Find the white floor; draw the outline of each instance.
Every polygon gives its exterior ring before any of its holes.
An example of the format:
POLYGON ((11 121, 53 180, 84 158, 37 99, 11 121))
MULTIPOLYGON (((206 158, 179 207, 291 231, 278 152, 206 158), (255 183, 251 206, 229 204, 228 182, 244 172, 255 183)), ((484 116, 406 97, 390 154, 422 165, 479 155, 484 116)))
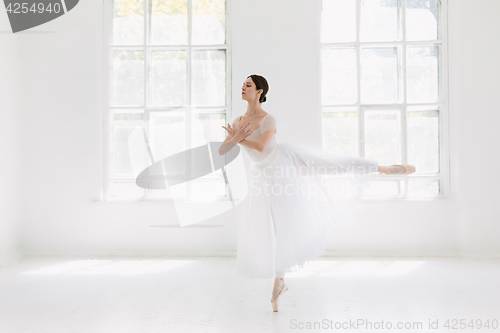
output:
POLYGON ((0 269, 0 333, 34 332, 61 333, 79 332, 100 333, 121 332, 326 332, 330 331, 381 332, 500 332, 500 260, 468 260, 437 258, 368 258, 364 259, 321 257, 318 261, 310 262, 304 269, 284 276, 289 289, 282 297, 279 312, 272 312, 270 301, 273 280, 254 280, 238 277, 235 273, 235 258, 97 258, 89 259, 28 257, 19 265, 0 269), (398 329, 396 325, 411 325, 406 328, 398 329), (430 329, 429 321, 437 325, 430 329))

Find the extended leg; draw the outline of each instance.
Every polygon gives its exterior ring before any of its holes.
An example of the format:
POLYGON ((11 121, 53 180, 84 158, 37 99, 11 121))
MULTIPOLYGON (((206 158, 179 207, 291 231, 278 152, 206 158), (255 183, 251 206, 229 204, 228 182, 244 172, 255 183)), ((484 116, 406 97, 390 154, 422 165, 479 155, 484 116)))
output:
POLYGON ((384 166, 378 166, 378 171, 379 173, 392 174, 406 174, 410 174, 415 172, 415 167, 412 165, 406 164, 403 166, 398 165, 384 166), (407 171, 406 167, 407 168, 409 169, 407 171))
POLYGON ((403 167, 399 166, 380 166, 378 167, 378 171, 379 173, 392 174, 402 174, 406 171, 405 170, 403 167))

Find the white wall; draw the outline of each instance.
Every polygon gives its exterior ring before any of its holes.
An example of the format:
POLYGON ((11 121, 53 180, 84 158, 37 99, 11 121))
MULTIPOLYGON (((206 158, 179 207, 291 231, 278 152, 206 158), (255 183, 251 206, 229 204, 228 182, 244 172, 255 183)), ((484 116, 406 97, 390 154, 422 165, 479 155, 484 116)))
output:
POLYGON ((450 6, 450 96, 452 157, 451 161, 456 203, 453 210, 457 217, 458 243, 462 252, 471 255, 498 255, 500 251, 500 207, 499 180, 496 167, 500 161, 499 151, 500 99, 500 46, 498 42, 498 35, 500 31, 500 23, 498 19, 500 12, 500 2, 495 0, 463 1, 452 0, 450 6))
POLYGON ((11 33, 4 33, 11 29, 8 24, 6 12, 0 12, 0 108, 1 112, 0 125, 0 174, 2 178, 0 189, 0 267, 11 265, 19 259, 20 253, 18 247, 19 206, 22 187, 19 175, 19 156, 20 148, 18 135, 19 131, 18 123, 20 110, 17 102, 19 98, 19 63, 16 59, 18 52, 18 39, 11 33))
MULTIPOLYGON (((226 226, 221 228, 154 228, 149 225, 176 224, 172 204, 161 202, 99 202, 102 170, 102 78, 103 74, 102 43, 102 5, 97 1, 83 1, 67 15, 32 30, 56 32, 8 36, 19 43, 18 71, 6 67, 6 78, 21 78, 23 98, 19 100, 20 146, 13 154, 18 154, 21 177, 18 182, 22 191, 22 204, 18 212, 21 223, 20 246, 23 254, 102 255, 235 254, 238 216, 242 213, 241 206, 206 223, 226 226)), ((449 10, 451 183, 452 191, 450 200, 411 202, 362 202, 353 221, 329 248, 341 254, 411 255, 462 255, 498 257, 500 229, 495 220, 498 213, 498 180, 483 170, 488 165, 494 166, 497 160, 495 130, 498 122, 499 46, 494 42, 500 28, 497 18, 500 4, 497 0, 450 0, 449 10)), ((278 140, 294 140, 317 146, 321 144, 321 121, 317 90, 319 25, 319 0, 298 2, 253 0, 231 2, 233 106, 235 115, 244 114, 247 103, 240 100, 241 84, 249 74, 265 75, 271 85, 267 102, 263 104, 264 110, 279 117, 278 140)), ((11 208, 4 216, 11 222, 16 218, 11 208)), ((10 222, 0 228, 12 229, 10 222)), ((2 74, 2 87, 6 85, 2 74)))

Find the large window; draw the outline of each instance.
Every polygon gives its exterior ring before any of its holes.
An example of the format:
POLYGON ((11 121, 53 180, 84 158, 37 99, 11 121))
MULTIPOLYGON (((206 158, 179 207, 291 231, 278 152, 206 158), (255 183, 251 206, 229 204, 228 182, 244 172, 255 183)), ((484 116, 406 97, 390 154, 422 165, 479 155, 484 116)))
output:
POLYGON ((447 120, 446 45, 446 11, 442 0, 322 0, 321 47, 321 100, 323 120, 323 148, 335 154, 366 157, 377 161, 382 165, 409 163, 416 166, 417 172, 410 175, 378 175, 366 193, 367 197, 410 198, 442 198, 447 196, 447 153, 445 135, 447 120))
MULTIPOLYGON (((121 198, 132 199, 169 198, 168 190, 142 188, 136 185, 137 167, 132 160, 138 156, 145 166, 190 147, 202 145, 209 141, 224 141, 226 131, 221 127, 226 124, 229 105, 227 98, 229 89, 226 32, 226 0, 106 0, 105 20, 107 33, 106 63, 108 67, 106 115, 105 126, 107 132, 105 187, 105 199, 121 198), (144 142, 132 147, 132 132, 144 128, 144 142), (205 133, 193 130, 194 117, 198 117, 205 133)), ((193 195, 224 199, 227 195, 221 170, 176 188, 188 199, 203 199, 193 195)))

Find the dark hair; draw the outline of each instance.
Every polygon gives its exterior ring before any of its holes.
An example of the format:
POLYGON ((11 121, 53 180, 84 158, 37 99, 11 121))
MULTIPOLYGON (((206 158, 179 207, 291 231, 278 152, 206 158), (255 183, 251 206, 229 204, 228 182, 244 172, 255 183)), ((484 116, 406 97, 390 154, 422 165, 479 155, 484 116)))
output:
POLYGON ((267 80, 263 77, 259 75, 254 74, 247 77, 251 77, 256 86, 256 90, 263 89, 263 91, 259 99, 260 104, 261 103, 266 102, 266 95, 269 89, 269 86, 267 80))

